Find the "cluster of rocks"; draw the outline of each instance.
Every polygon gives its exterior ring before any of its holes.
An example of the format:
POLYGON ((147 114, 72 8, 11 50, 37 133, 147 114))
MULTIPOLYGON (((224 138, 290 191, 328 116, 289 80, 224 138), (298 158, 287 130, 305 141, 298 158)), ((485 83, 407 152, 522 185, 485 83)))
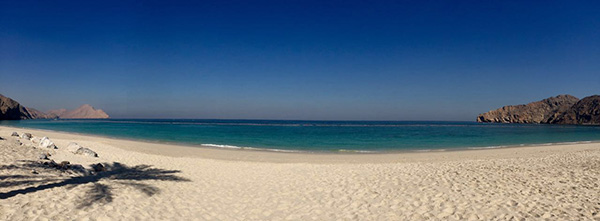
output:
MULTIPOLYGON (((38 137, 34 136, 30 133, 23 133, 13 132, 10 137, 15 137, 14 141, 16 141, 18 145, 25 146, 30 146, 34 148, 43 148, 48 150, 38 155, 38 167, 34 167, 31 171, 32 174, 38 174, 43 171, 37 171, 42 168, 59 170, 67 174, 78 176, 83 176, 94 175, 99 172, 107 171, 107 167, 101 163, 91 164, 87 168, 79 164, 74 164, 68 161, 63 161, 57 162, 52 159, 52 155, 56 153, 54 150, 59 148, 47 137, 38 137)), ((70 142, 65 149, 66 150, 74 154, 92 157, 98 157, 97 153, 90 149, 82 146, 74 142, 70 142)))
POLYGON ((71 162, 67 161, 62 161, 59 163, 57 163, 53 160, 48 159, 42 161, 42 164, 50 168, 53 168, 62 170, 66 171, 66 170, 81 174, 85 176, 92 175, 97 174, 95 173, 106 171, 106 167, 102 163, 92 164, 91 166, 91 170, 89 170, 84 167, 80 164, 71 164, 71 162))
MULTIPOLYGON (((86 176, 97 174, 95 173, 106 171, 106 166, 103 165, 105 164, 99 163, 93 164, 91 165, 91 169, 87 169, 83 166, 80 164, 72 164, 68 161, 62 161, 58 163, 46 157, 45 159, 41 159, 41 164, 49 168, 62 170, 63 171, 67 171, 75 173, 86 176)), ((39 173, 35 170, 32 170, 32 173, 36 174, 39 173)))
MULTIPOLYGON (((39 148, 59 149, 58 148, 48 137, 43 137, 41 138, 35 137, 30 133, 22 133, 20 134, 16 132, 13 132, 11 136, 15 136, 20 138, 23 139, 31 141, 33 144, 37 144, 39 148)), ((80 146, 79 144, 72 142, 68 144, 66 149, 72 153, 87 156, 94 157, 98 157, 98 154, 92 150, 88 148, 80 146)), ((23 145, 22 142, 21 145, 23 145)))

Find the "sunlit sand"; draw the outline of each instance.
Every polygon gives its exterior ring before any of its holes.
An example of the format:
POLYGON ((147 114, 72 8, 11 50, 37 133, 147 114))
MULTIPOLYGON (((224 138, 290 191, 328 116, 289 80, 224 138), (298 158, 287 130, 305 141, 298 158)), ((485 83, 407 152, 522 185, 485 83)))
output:
POLYGON ((594 143, 553 146, 542 146, 480 150, 415 153, 363 154, 335 154, 279 153, 255 151, 211 149, 131 141, 37 130, 0 127, 0 211, 0 220, 31 220, 38 219, 61 220, 110 220, 137 219, 182 220, 186 219, 255 220, 269 219, 316 220, 398 220, 445 219, 456 220, 528 218, 572 219, 600 219, 600 144, 594 143), (81 164, 91 171, 91 164, 104 163, 105 171, 83 175, 69 169, 61 169, 44 165, 37 157, 43 153, 50 153, 50 158, 56 162, 69 161, 71 165, 81 164), (11 136, 12 131, 32 133, 35 137, 47 136, 57 145, 57 150, 30 147, 35 145, 11 136), (98 158, 74 154, 64 149, 71 142, 76 142, 97 152, 98 158))

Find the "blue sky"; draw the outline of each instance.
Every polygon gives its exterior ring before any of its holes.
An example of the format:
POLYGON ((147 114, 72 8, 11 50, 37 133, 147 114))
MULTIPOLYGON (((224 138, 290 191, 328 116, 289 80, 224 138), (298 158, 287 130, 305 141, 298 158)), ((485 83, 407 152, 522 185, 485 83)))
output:
POLYGON ((0 92, 24 104, 44 111, 59 108, 74 108, 84 103, 103 109, 115 118, 201 118, 357 120, 474 120, 477 114, 509 104, 525 103, 560 94, 570 94, 581 97, 600 93, 600 5, 598 1, 282 1, 157 2, 151 1, 6 1, 0 0, 0 92))

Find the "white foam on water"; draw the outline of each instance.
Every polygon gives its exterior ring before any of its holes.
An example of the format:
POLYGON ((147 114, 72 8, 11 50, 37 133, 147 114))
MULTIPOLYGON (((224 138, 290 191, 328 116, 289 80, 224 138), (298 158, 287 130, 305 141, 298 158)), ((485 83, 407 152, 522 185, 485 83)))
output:
POLYGON ((339 149, 338 152, 356 153, 377 153, 382 151, 376 151, 360 150, 353 150, 343 149, 339 149))
POLYGON ((264 151, 281 152, 287 152, 294 153, 305 152, 307 151, 295 150, 273 149, 269 148, 259 148, 251 147, 239 146, 229 145, 211 144, 201 144, 201 146, 216 148, 231 149, 250 150, 264 151))

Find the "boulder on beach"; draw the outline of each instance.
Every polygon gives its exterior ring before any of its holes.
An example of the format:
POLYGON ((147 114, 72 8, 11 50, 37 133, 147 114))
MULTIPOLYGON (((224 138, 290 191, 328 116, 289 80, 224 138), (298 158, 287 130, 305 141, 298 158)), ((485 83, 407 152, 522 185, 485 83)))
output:
POLYGON ((28 139, 28 140, 32 138, 32 134, 30 133, 22 133, 20 137, 20 138, 24 139, 28 139))
POLYGON ((49 159, 47 154, 40 154, 38 158, 41 160, 48 160, 49 159))
POLYGON ((16 132, 12 132, 11 136, 14 136, 19 137, 19 134, 16 132))
POLYGON ((77 164, 70 164, 69 169, 74 172, 86 176, 90 175, 90 171, 89 171, 82 166, 83 165, 77 164))
POLYGON ((31 142, 34 143, 39 144, 41 141, 42 140, 38 137, 33 137, 32 139, 31 137, 31 142))
POLYGON ((70 166, 70 162, 68 161, 62 161, 61 163, 57 164, 57 167, 61 169, 68 169, 70 166))
POLYGON ((88 148, 82 147, 78 149, 75 153, 76 154, 78 154, 86 156, 94 157, 98 157, 97 153, 88 148))
POLYGON ((43 148, 48 148, 57 149, 56 145, 47 137, 43 137, 40 141, 40 142, 39 146, 43 148))
POLYGON ((73 153, 76 154, 84 155, 85 156, 98 157, 97 153, 92 150, 88 148, 83 147, 78 144, 74 142, 72 142, 68 144, 67 149, 68 151, 73 153))
POLYGON ((68 144, 66 148, 69 152, 76 153, 79 148, 83 148, 81 146, 74 142, 72 142, 68 144))
POLYGON ((101 163, 99 163, 91 165, 92 169, 96 172, 101 172, 106 171, 106 167, 101 163))

